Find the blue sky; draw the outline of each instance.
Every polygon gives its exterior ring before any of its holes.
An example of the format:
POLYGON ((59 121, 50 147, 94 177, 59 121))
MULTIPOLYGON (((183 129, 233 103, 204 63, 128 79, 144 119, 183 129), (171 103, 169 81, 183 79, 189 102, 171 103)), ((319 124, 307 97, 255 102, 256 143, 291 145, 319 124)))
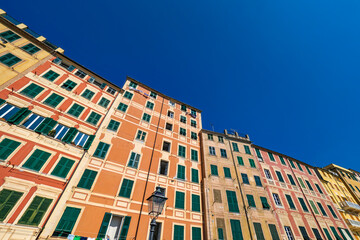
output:
POLYGON ((136 79, 166 94, 203 110, 203 128, 211 130, 213 124, 215 131, 222 132, 225 128, 248 134, 254 143, 288 155, 316 166, 324 166, 331 163, 336 163, 348 168, 360 170, 360 164, 357 158, 359 127, 359 60, 360 54, 359 1, 309 0, 296 1, 282 0, 244 0, 152 1, 77 1, 60 2, 48 1, 4 1, 1 7, 10 15, 24 23, 53 43, 65 49, 65 54, 102 76, 122 86, 127 75, 136 79))

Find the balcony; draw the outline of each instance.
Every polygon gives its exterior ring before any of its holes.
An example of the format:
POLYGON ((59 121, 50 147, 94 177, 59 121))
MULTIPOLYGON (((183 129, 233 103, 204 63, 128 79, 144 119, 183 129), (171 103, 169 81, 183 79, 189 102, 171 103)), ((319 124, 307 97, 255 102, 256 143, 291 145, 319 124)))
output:
POLYGON ((349 212, 358 213, 360 213, 360 206, 352 202, 346 201, 342 201, 344 202, 340 202, 339 205, 345 210, 349 212))
POLYGON ((349 219, 347 219, 348 224, 350 229, 352 230, 356 230, 356 231, 360 230, 360 222, 355 220, 349 219))

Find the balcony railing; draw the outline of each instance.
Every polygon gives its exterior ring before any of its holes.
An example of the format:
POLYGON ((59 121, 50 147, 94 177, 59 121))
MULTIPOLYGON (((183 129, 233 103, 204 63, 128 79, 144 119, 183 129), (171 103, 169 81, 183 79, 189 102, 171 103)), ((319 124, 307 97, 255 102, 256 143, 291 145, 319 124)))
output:
POLYGON ((349 219, 347 219, 348 223, 350 228, 358 230, 360 229, 360 222, 355 220, 349 219))
POLYGON ((360 206, 357 204, 352 202, 346 201, 342 201, 344 202, 340 202, 339 205, 345 210, 351 212, 360 213, 360 206))

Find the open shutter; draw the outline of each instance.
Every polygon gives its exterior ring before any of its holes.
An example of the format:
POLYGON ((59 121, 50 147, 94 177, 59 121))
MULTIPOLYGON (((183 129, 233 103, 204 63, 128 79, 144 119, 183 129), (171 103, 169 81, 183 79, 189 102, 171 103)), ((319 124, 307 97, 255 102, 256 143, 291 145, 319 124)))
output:
POLYGON ((88 139, 85 144, 83 148, 85 149, 83 150, 88 150, 90 147, 93 141, 94 141, 95 135, 92 135, 88 137, 88 139))
POLYGON ((44 134, 48 134, 50 131, 51 130, 54 128, 57 123, 56 121, 51 118, 45 118, 45 119, 35 130, 35 132, 44 134))
POLYGON ((65 237, 72 232, 72 230, 76 222, 81 209, 70 207, 66 207, 66 208, 57 226, 53 235, 56 236, 60 236, 65 237))
POLYGON ((330 226, 330 228, 334 235, 336 239, 337 240, 343 240, 338 234, 335 228, 336 227, 330 226))
POLYGON ((345 232, 349 235, 352 240, 354 240, 354 239, 351 234, 349 230, 347 229, 342 229, 346 231, 345 232))
POLYGON ((276 225, 274 224, 269 224, 269 227, 272 238, 272 240, 280 240, 276 227, 276 225))
POLYGON ((6 102, 4 99, 0 98, 0 106, 6 102))
POLYGON ((100 87, 102 89, 104 89, 105 88, 107 84, 106 83, 102 83, 100 87))
POLYGON ((131 218, 130 216, 126 216, 124 219, 124 221, 121 231, 119 240, 126 240, 129 228, 130 222, 131 222, 131 218))
POLYGON ((111 219, 112 214, 106 212, 103 219, 99 232, 97 238, 105 238, 105 237, 107 230, 109 224, 111 219))
POLYGON ((74 138, 76 135, 78 131, 76 128, 72 127, 71 127, 63 138, 62 141, 66 143, 71 143, 71 142, 74 138))
POLYGON ((14 124, 18 125, 21 121, 25 119, 31 112, 28 108, 21 108, 18 112, 8 119, 8 122, 14 124))

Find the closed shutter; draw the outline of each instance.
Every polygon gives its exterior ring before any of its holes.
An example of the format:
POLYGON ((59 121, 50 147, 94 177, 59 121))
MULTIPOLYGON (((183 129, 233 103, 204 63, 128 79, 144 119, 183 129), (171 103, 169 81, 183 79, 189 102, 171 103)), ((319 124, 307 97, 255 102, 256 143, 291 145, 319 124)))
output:
POLYGON ((177 178, 185 180, 185 166, 179 165, 178 164, 178 169, 177 178))
POLYGON ((319 214, 319 213, 313 201, 311 200, 309 200, 309 202, 311 206, 314 211, 315 214, 319 214))
POLYGON ((346 233, 344 233, 342 228, 338 227, 338 231, 339 231, 344 240, 350 240, 350 237, 344 236, 348 234, 346 233))
POLYGON ((230 168, 225 167, 223 168, 224 170, 224 174, 225 178, 231 178, 231 175, 230 168))
POLYGON ((290 208, 291 209, 296 209, 296 208, 291 197, 292 196, 285 194, 287 195, 285 195, 290 208))
POLYGON ((129 228, 130 223, 131 221, 131 217, 129 216, 125 216, 124 219, 123 225, 121 230, 119 240, 126 240, 129 228))
POLYGON ((284 180, 281 173, 282 172, 276 171, 277 176, 279 181, 282 182, 284 182, 284 180))
POLYGON ((84 109, 84 107, 79 105, 75 103, 74 103, 72 107, 71 107, 68 112, 71 116, 72 115, 76 117, 79 117, 82 112, 84 109))
POLYGON ((257 240, 265 240, 263 233, 263 231, 260 223, 253 223, 257 240))
POLYGON ((323 228, 324 231, 327 238, 327 240, 333 240, 327 228, 323 228))
POLYGON ((52 199, 43 198, 38 196, 35 196, 35 197, 31 203, 26 211, 20 219, 19 222, 20 224, 31 225, 37 226, 41 221, 45 213, 50 205, 52 201, 52 199))
POLYGON ((211 175, 218 176, 218 170, 216 165, 210 165, 211 169, 211 175))
POLYGON ((184 240, 184 226, 176 225, 174 225, 174 227, 173 240, 184 240))
POLYGON ((296 186, 296 184, 292 176, 292 175, 289 174, 287 175, 289 180, 291 184, 292 185, 296 186))
POLYGON ((258 148, 255 148, 256 153, 258 158, 262 158, 260 151, 258 148))
POLYGON ((185 193, 176 191, 175 202, 175 208, 182 209, 184 209, 185 201, 185 193))
POLYGON ((228 202, 229 212, 234 212, 239 213, 238 203, 237 200, 236 193, 233 191, 226 190, 227 198, 228 202))
POLYGON ((65 98, 57 94, 53 93, 52 92, 52 96, 51 94, 44 102, 46 104, 50 106, 55 108, 55 107, 65 98))
POLYGON ((334 218, 338 218, 333 209, 330 205, 326 205, 328 206, 328 208, 332 214, 334 218))
POLYGON ((251 154, 249 146, 244 145, 245 153, 247 154, 251 154))
POLYGON ((86 121, 91 124, 96 125, 100 119, 101 117, 101 115, 94 112, 92 112, 86 121))
POLYGON ((330 227, 330 228, 334 235, 336 239, 337 240, 343 240, 339 235, 336 230, 335 227, 331 226, 330 227))
POLYGON ((7 189, 2 189, 4 190, 0 191, 0 221, 3 221, 16 204, 23 194, 24 193, 9 190, 7 189))
POLYGON ((253 168, 257 168, 256 167, 255 163, 253 159, 249 159, 250 166, 253 168))
POLYGON ((321 203, 317 202, 317 204, 320 210, 324 216, 328 216, 327 215, 321 203))
POLYGON ((218 228, 218 239, 220 240, 224 240, 224 233, 222 228, 218 228))
POLYGON ((196 169, 191 169, 192 178, 192 182, 196 183, 200 183, 199 182, 198 170, 196 169))
POLYGON ((276 225, 274 224, 269 224, 269 226, 268 224, 269 228, 272 238, 272 240, 280 240, 276 227, 276 225))
POLYGON ((192 194, 192 211, 200 212, 200 196, 198 195, 192 194))
POLYGON ((65 237, 72 232, 74 226, 80 213, 81 209, 77 208, 70 207, 66 207, 66 208, 53 234, 53 236, 56 236, 65 237))
MULTIPOLYGON (((97 149, 95 151, 94 156, 100 158, 104 159, 110 146, 109 144, 102 142, 101 141, 98 145, 97 149)), ((133 156, 133 152, 132 155, 130 156, 133 156)))
POLYGON ((303 199, 304 198, 298 198, 301 205, 304 211, 307 212, 309 211, 305 202, 303 199))
POLYGON ((43 134, 47 135, 45 134, 47 134, 54 128, 57 123, 57 121, 56 121, 51 118, 45 118, 42 122, 35 130, 35 132, 43 134))
POLYGON ((316 240, 322 240, 322 238, 318 230, 319 229, 313 228, 312 229, 312 230, 316 238, 316 240))
POLYGON ((21 108, 17 113, 10 117, 7 121, 10 123, 17 125, 21 123, 31 112, 28 108, 21 108))
POLYGON ((305 240, 311 240, 307 233, 306 229, 304 228, 306 227, 300 226, 299 227, 300 231, 304 239, 305 240))
POLYGON ((54 169, 51 174, 52 175, 64 178, 66 178, 67 175, 71 168, 75 162, 76 161, 63 157, 62 157, 59 162, 54 169))
POLYGON ((233 240, 243 240, 242 232, 240 222, 241 221, 237 220, 230 219, 231 230, 232 234, 233 240))
POLYGON ((83 174, 81 178, 77 187, 87 189, 91 189, 93 183, 96 177, 97 173, 96 171, 91 171, 93 170, 86 169, 83 174))
POLYGON ((192 227, 192 240, 201 240, 201 228, 196 227, 192 227))
POLYGON ((283 165, 287 165, 286 164, 283 157, 281 156, 279 156, 280 160, 283 165))
POLYGON ((95 136, 96 135, 93 135, 89 136, 83 148, 85 149, 83 150, 88 150, 92 144, 94 140, 95 136))
POLYGON ((30 157, 25 163, 23 166, 23 167, 37 171, 39 171, 51 155, 50 153, 46 152, 36 149, 30 157))
POLYGON ((248 202, 249 207, 254 207, 255 209, 256 206, 254 198, 252 195, 246 195, 248 202))
POLYGON ((133 186, 134 181, 128 179, 124 179, 122 183, 122 185, 120 191, 119 196, 127 198, 130 198, 133 186))
POLYGON ((107 230, 109 224, 111 219, 112 215, 111 213, 107 213, 107 211, 104 215, 102 223, 99 230, 97 238, 105 238, 105 237, 107 230))
POLYGON ((255 182, 257 187, 258 186, 262 186, 261 180, 259 176, 254 176, 255 182))
POLYGON ((14 141, 6 138, 2 140, 0 144, 0 160, 6 160, 12 153, 21 143, 16 141, 14 141))
POLYGON ((44 90, 44 88, 33 83, 31 83, 31 84, 20 92, 22 94, 31 98, 33 98, 37 96, 40 92, 44 90))
POLYGON ((243 158, 238 156, 237 158, 239 166, 240 165, 244 165, 244 163, 243 158))
POLYGON ((4 103, 7 101, 1 98, 0 99, 0 106, 4 104, 4 103))

